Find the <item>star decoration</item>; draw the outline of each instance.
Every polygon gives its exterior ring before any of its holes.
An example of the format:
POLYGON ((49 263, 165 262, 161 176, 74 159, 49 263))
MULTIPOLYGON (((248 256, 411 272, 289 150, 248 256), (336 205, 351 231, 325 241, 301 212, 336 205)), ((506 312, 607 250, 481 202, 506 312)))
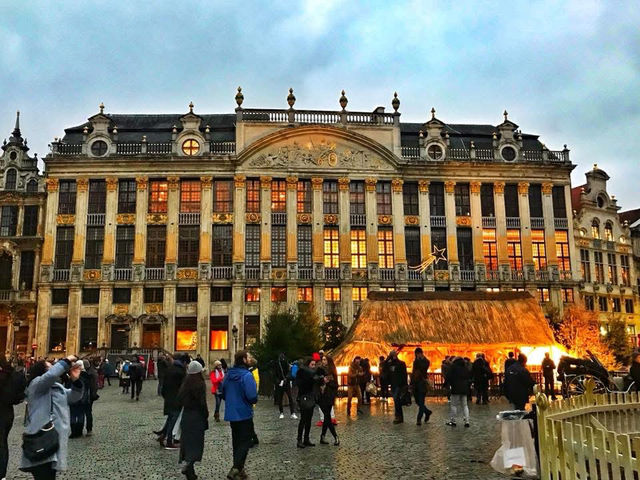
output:
POLYGON ((440 260, 444 261, 448 261, 445 255, 446 248, 439 249, 434 244, 434 248, 432 254, 435 258, 434 264, 435 263, 436 263, 440 261, 440 260))

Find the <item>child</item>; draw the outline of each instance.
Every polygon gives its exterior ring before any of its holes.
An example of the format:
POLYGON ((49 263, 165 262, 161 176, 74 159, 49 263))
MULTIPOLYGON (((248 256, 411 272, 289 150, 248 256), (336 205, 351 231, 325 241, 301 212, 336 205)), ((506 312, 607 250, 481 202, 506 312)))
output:
POLYGON ((122 394, 126 394, 129 393, 130 379, 129 372, 130 360, 125 360, 120 369, 119 375, 120 381, 120 385, 122 388, 122 394))

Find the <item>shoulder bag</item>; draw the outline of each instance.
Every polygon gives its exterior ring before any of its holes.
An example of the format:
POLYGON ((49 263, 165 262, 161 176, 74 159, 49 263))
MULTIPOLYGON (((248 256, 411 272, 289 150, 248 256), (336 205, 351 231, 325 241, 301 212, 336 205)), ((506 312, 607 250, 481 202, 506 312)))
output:
POLYGON ((51 406, 50 411, 50 421, 42 427, 39 431, 34 434, 23 434, 23 444, 22 446, 25 457, 33 463, 37 463, 48 458, 59 450, 59 435, 53 423, 53 392, 50 391, 51 406))

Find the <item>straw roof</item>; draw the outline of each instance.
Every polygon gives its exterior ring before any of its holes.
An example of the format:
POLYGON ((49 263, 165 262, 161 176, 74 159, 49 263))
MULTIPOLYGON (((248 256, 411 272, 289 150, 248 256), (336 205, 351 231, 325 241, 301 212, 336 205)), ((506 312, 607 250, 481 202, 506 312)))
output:
POLYGON ((360 315, 351 327, 341 345, 336 348, 334 355, 337 364, 346 365, 356 355, 372 358, 387 354, 394 346, 409 345, 491 345, 544 346, 555 345, 553 334, 536 299, 526 292, 448 292, 370 292, 367 300, 363 303, 360 315))

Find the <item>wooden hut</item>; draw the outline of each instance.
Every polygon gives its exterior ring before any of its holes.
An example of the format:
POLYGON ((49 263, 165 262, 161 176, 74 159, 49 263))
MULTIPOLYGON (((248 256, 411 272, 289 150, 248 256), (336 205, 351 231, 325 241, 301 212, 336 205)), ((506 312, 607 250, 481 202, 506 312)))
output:
POLYGON ((474 358, 476 353, 483 352, 495 371, 502 370, 508 351, 521 351, 529 356, 529 365, 539 365, 546 351, 558 358, 564 349, 555 342, 553 334, 536 299, 526 292, 484 292, 478 291, 458 292, 444 291, 440 292, 370 292, 367 300, 363 303, 360 314, 346 335, 344 342, 333 351, 336 365, 345 366, 356 356, 368 357, 373 365, 377 365, 379 356, 387 356, 390 350, 395 349, 410 368, 414 348, 420 345, 431 362, 431 370, 439 370, 442 359, 447 355, 453 355, 474 358))

